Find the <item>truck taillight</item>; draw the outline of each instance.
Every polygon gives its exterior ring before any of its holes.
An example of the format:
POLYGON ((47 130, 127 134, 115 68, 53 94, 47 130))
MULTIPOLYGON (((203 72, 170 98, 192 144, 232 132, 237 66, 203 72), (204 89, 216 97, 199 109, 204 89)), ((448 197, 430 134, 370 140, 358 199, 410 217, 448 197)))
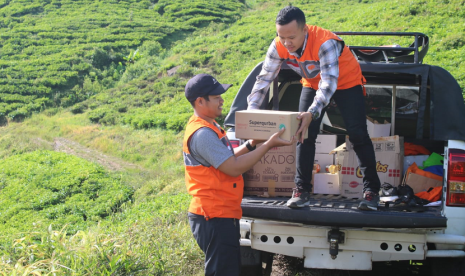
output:
POLYGON ((448 170, 447 187, 447 192, 446 205, 449 206, 465 207, 465 150, 454 149, 450 149, 449 152, 448 170))
POLYGON ((233 148, 235 148, 239 146, 240 144, 240 140, 230 140, 230 142, 233 148))

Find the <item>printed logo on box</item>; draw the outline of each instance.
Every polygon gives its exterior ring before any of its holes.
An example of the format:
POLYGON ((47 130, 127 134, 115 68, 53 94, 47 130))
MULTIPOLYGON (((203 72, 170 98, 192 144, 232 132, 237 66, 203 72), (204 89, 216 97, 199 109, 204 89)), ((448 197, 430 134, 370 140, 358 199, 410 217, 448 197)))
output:
POLYGON ((358 187, 360 184, 361 186, 361 184, 355 181, 351 181, 349 184, 349 187, 354 188, 358 187))
POLYGON ((271 167, 266 167, 263 172, 263 174, 276 174, 275 170, 271 167))
POLYGON ((280 176, 281 182, 293 182, 295 177, 295 173, 290 167, 286 167, 284 171, 281 171, 281 178, 280 176))
POLYGON ((386 151, 395 151, 395 142, 387 142, 386 145, 386 151))
POLYGON ((280 188, 276 187, 275 190, 275 192, 285 192, 292 193, 293 189, 291 188, 280 188))
POLYGON ((388 172, 389 177, 400 177, 400 170, 394 169, 389 169, 389 174, 388 172))
POLYGON ((244 174, 244 180, 249 181, 257 182, 260 181, 260 173, 257 172, 252 168, 244 174))
POLYGON ((268 167, 263 171, 262 178, 262 182, 266 182, 270 180, 277 182, 278 180, 279 175, 277 174, 273 168, 269 167, 268 167))
POLYGON ((281 175, 281 182, 294 182, 295 177, 294 173, 293 175, 281 175))
POLYGON ((266 182, 270 180, 272 180, 276 182, 278 182, 278 174, 274 174, 276 175, 263 175, 262 178, 262 182, 266 182))
POLYGON ((284 171, 281 171, 281 174, 292 174, 296 173, 289 167, 286 167, 284 171))
POLYGON ((375 153, 376 152, 384 151, 383 150, 383 146, 382 148, 383 143, 373 143, 375 153))
MULTIPOLYGON (((388 172, 388 169, 389 165, 387 164, 381 164, 381 162, 379 161, 377 161, 376 166, 376 170, 377 172, 386 173, 388 172)), ((360 167, 357 167, 356 174, 356 175, 358 178, 362 178, 363 176, 361 172, 360 167)))
POLYGON ((252 129, 254 127, 271 128, 275 128, 277 124, 275 123, 277 122, 267 121, 257 121, 249 120, 249 125, 252 129))
POLYGON ((247 124, 241 123, 236 123, 235 126, 236 129, 247 129, 247 124))
MULTIPOLYGON (((342 167, 341 172, 341 174, 350 175, 354 175, 355 173, 355 168, 353 167, 342 167)), ((357 169, 358 171, 358 168, 357 169)))
POLYGON ((261 158, 259 162, 262 164, 294 164, 295 162, 295 156, 291 154, 289 155, 278 155, 266 154, 265 156, 261 158))
POLYGON ((244 189, 245 191, 254 192, 266 192, 268 191, 268 187, 251 187, 245 186, 244 189))

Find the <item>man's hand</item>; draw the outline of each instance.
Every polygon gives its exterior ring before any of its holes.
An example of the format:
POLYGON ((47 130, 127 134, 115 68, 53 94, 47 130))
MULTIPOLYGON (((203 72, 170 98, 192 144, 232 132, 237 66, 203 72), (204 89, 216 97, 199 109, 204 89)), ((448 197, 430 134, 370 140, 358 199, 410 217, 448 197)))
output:
POLYGON ((308 130, 308 128, 312 120, 312 114, 309 112, 301 112, 296 119, 301 120, 300 126, 295 135, 296 136, 298 137, 299 133, 300 135, 299 142, 303 143, 305 134, 308 130))
POLYGON ((295 136, 292 136, 292 138, 290 141, 280 138, 280 135, 284 134, 285 128, 282 128, 276 133, 271 136, 264 144, 271 148, 276 147, 286 146, 291 145, 293 144, 295 140, 295 136))

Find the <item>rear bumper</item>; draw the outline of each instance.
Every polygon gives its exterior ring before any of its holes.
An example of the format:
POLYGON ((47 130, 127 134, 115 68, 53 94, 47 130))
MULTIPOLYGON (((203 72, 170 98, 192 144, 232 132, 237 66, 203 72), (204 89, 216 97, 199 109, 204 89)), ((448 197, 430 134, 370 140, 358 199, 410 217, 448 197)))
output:
POLYGON ((427 243, 434 243, 447 244, 457 246, 465 246, 465 237, 456 235, 436 234, 442 230, 418 229, 359 229, 341 228, 337 229, 341 234, 337 255, 334 258, 334 250, 331 254, 331 244, 329 238, 329 232, 336 228, 314 226, 259 220, 253 220, 241 219, 241 245, 250 247, 257 250, 301 258, 304 258, 304 266, 308 268, 340 269, 351 270, 372 270, 372 262, 413 260, 424 260, 428 258, 460 258, 465 257, 465 251, 456 249, 446 250, 428 250, 427 243))

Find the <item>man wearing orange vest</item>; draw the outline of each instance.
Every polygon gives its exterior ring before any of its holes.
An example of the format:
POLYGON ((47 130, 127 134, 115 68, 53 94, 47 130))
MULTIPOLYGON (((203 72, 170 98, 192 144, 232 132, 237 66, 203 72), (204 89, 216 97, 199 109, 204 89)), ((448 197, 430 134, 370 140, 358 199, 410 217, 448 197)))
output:
POLYGON ((222 276, 239 275, 241 263, 240 256, 240 235, 239 220, 242 216, 241 203, 244 185, 242 174, 251 168, 271 148, 293 144, 294 140, 287 141, 278 137, 284 132, 284 128, 273 135, 260 146, 256 147, 258 141, 250 140, 238 147, 233 149, 224 131, 214 119, 222 115, 223 100, 221 96, 231 85, 222 85, 214 78, 207 74, 199 74, 189 80, 185 88, 185 96, 194 108, 194 114, 188 121, 183 142, 183 153, 186 172, 185 177, 187 190, 193 197, 190 204, 188 216, 192 232, 199 246, 205 254, 205 275, 218 275, 222 276))
POLYGON ((363 198, 358 208, 362 210, 376 210, 379 202, 380 181, 376 169, 375 155, 371 140, 367 132, 363 84, 364 80, 359 64, 341 38, 329 31, 319 27, 306 24, 304 13, 297 7, 287 6, 280 11, 276 19, 277 36, 269 47, 263 66, 251 93, 248 97, 248 109, 259 109, 271 83, 275 78, 280 70, 280 66, 284 63, 301 76, 302 90, 299 106, 301 125, 296 135, 308 131, 308 139, 301 138, 297 145, 296 162, 297 170, 295 181, 296 187, 291 198, 287 203, 287 207, 296 208, 308 206, 310 198, 312 171, 315 155, 315 142, 326 107, 333 98, 343 117, 348 134, 350 142, 354 144, 354 150, 358 158, 360 168, 363 175, 364 191, 363 198))

